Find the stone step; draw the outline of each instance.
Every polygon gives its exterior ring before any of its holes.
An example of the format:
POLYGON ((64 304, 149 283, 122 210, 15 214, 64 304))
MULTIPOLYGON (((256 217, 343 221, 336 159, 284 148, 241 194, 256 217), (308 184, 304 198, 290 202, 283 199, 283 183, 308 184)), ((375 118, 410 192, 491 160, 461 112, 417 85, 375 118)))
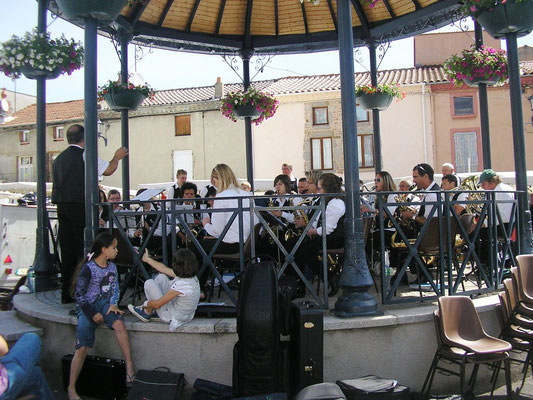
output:
POLYGON ((35 333, 40 336, 44 335, 43 334, 43 329, 34 326, 28 323, 21 320, 17 317, 16 311, 13 310, 9 311, 4 311, 0 312, 0 335, 4 337, 7 342, 16 342, 24 333, 31 332, 35 333))

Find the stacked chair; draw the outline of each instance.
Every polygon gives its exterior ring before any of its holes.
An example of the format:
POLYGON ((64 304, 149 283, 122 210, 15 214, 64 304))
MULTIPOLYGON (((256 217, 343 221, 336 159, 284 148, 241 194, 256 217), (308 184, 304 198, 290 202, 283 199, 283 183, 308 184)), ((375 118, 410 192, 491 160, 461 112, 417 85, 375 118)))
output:
MULTIPOLYGON (((523 369, 523 373, 522 384, 519 390, 523 387, 527 375, 529 364, 533 364, 533 255, 522 255, 517 257, 518 267, 511 268, 512 278, 505 279, 503 283, 504 287, 504 292, 499 294, 500 305, 496 307, 502 331, 501 337, 512 344, 514 353, 527 353, 525 360, 512 358, 512 360, 524 364, 523 369)), ((497 371, 495 373, 497 377, 497 371)))
POLYGON ((488 335, 483 328, 477 311, 471 299, 465 296, 451 296, 438 298, 439 309, 434 312, 434 320, 436 328, 437 343, 438 347, 421 391, 428 399, 436 371, 446 374, 460 377, 460 392, 462 399, 467 393, 472 393, 480 364, 494 364, 498 369, 504 363, 508 399, 512 399, 512 393, 509 351, 513 348, 509 342, 488 335), (474 365, 467 387, 465 388, 466 364, 474 365), (447 366, 440 365, 443 361, 460 367, 458 371, 447 366))

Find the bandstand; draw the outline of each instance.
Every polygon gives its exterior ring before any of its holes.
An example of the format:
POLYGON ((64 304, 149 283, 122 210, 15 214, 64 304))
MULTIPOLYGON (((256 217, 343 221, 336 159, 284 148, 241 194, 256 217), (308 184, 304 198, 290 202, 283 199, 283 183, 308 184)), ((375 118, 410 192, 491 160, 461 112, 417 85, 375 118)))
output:
MULTIPOLYGON (((98 183, 96 170, 97 136, 96 79, 96 37, 98 33, 116 38, 121 44, 122 79, 127 80, 127 45, 131 43, 172 50, 241 57, 244 89, 250 86, 250 59, 254 56, 299 53, 339 49, 341 80, 342 123, 343 129, 346 215, 343 271, 340 281, 341 294, 336 300, 332 315, 327 315, 325 321, 325 379, 330 381, 371 373, 393 376, 414 388, 420 387, 431 358, 434 332, 431 314, 435 304, 411 308, 380 307, 371 289, 373 285, 364 250, 362 219, 359 212, 360 204, 356 114, 353 55, 354 46, 369 46, 371 58, 371 81, 375 86, 378 82, 376 48, 382 43, 430 31, 462 18, 459 2, 450 0, 382 0, 372 7, 362 0, 323 0, 319 2, 292 0, 255 1, 197 0, 146 0, 131 6, 125 6, 114 22, 103 22, 91 17, 71 21, 85 28, 86 233, 86 243, 90 243, 97 226, 98 183)), ((138 367, 150 368, 174 360, 167 354, 172 348, 183 349, 187 359, 168 366, 189 372, 189 382, 198 377, 229 383, 231 379, 231 349, 236 339, 234 318, 195 320, 175 333, 166 333, 166 326, 154 323, 142 324, 127 319, 134 349, 142 349, 136 361, 138 367)), ((66 309, 46 295, 50 278, 50 265, 47 215, 40 203, 37 253, 34 265, 41 294, 17 296, 15 304, 22 318, 45 329, 45 357, 56 363, 58 355, 69 351, 62 346, 74 335, 75 318, 68 316, 66 309)), ((525 152, 515 32, 506 35, 508 44, 517 190, 516 215, 520 243, 519 252, 531 253, 531 220, 527 205, 525 152)), ((476 300, 488 328, 496 334, 496 318, 491 313, 495 300, 489 297, 476 300)), ((44 135, 45 81, 41 77, 38 81, 38 137, 44 135)), ((245 117, 245 130, 248 180, 253 183, 251 118, 245 117)), ((47 9, 64 17, 57 1, 39 0, 39 28, 44 29, 47 9)), ((381 169, 379 111, 373 110, 376 171, 381 169)), ((129 163, 123 163, 123 190, 125 202, 129 201, 129 163)), ((122 145, 128 147, 128 110, 122 112, 122 145)), ((105 340, 100 340, 95 351, 113 355, 105 340)), ((37 164, 44 165, 44 141, 39 141, 37 164)), ((490 166, 490 146, 484 141, 484 167, 490 166)), ((44 200, 44 173, 39 175, 38 198, 44 200)), ((486 206, 495 222, 497 217, 488 197, 486 206)), ((204 252, 204 268, 216 269, 204 252)), ((132 252, 135 265, 146 275, 138 257, 132 252)), ((440 287, 433 286, 437 295, 451 294, 440 287)), ((289 253, 285 264, 294 263, 289 253)), ((498 289, 498 277, 491 289, 498 289)), ((234 211, 237 219, 243 209, 234 211)), ((241 269, 245 260, 241 254, 241 269)), ((484 89, 481 84, 480 99, 484 89)))

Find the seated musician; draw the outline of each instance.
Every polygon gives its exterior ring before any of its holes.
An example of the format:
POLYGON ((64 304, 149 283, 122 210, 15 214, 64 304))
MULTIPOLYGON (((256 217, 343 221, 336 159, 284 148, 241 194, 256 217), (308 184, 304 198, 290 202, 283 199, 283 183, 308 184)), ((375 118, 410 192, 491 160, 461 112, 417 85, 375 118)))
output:
MULTIPOLYGON (((198 210, 198 212, 188 213, 182 214, 183 218, 190 228, 199 235, 203 229, 201 226, 201 218, 202 220, 200 205, 196 200, 197 194, 197 186, 191 182, 185 182, 181 187, 182 199, 189 199, 181 204, 181 208, 187 210, 198 210)), ((186 232, 182 227, 179 227, 179 231, 177 233, 181 245, 186 246, 188 242, 186 232)))
MULTIPOLYGON (((323 173, 321 170, 312 170, 306 172, 307 190, 306 194, 309 195, 318 193, 317 183, 323 173)), ((306 205, 311 206, 315 205, 319 202, 320 198, 318 197, 305 197, 299 205, 306 205)), ((297 228, 305 228, 306 224, 307 224, 305 220, 301 218, 296 218, 294 223, 297 228)), ((314 209, 310 209, 305 211, 307 215, 308 219, 312 216, 315 210, 314 209)))
POLYGON ((398 187, 399 191, 410 191, 414 189, 415 187, 412 181, 408 179, 402 179, 399 183, 398 187))
POLYGON ((298 194, 307 194, 308 188, 307 178, 305 177, 303 177, 298 180, 297 190, 298 194))
MULTIPOLYGON (((438 198, 435 192, 441 189, 439 185, 434 180, 434 170, 429 164, 423 163, 419 163, 413 169, 413 180, 417 187, 420 201, 427 202, 436 202, 438 198)), ((408 211, 409 215, 420 225, 423 225, 435 207, 435 205, 427 204, 421 204, 416 216, 414 210, 408 211)), ((438 213, 436 209, 432 216, 433 218, 438 217, 438 213)))
MULTIPOLYGON (((240 189, 234 173, 228 165, 224 164, 218 164, 213 169, 211 175, 212 182, 217 189, 217 194, 212 209, 237 209, 239 205, 239 200, 233 197, 247 197, 251 194, 240 189)), ((208 254, 214 246, 217 238, 219 238, 228 222, 234 213, 238 212, 238 210, 231 210, 223 212, 212 212, 211 217, 204 217, 201 222, 206 232, 210 237, 205 237, 199 241, 203 249, 208 254)), ((229 228, 216 250, 216 254, 231 254, 238 253, 240 249, 239 243, 241 239, 239 227, 239 217, 237 216, 229 228)), ((242 238, 243 242, 247 240, 250 233, 250 215, 249 211, 242 211, 243 225, 243 229, 242 238)), ((209 269, 206 269, 200 278, 201 287, 204 288, 208 275, 209 269)), ((199 261, 200 266, 203 262, 200 251, 196 248, 193 249, 199 261)), ((249 208, 249 198, 244 198, 241 203, 243 208, 249 208)))
MULTIPOLYGON (((107 225, 108 220, 109 222, 109 211, 107 207, 103 206, 99 206, 98 208, 99 218, 99 227, 104 229, 107 225)), ((105 203, 108 201, 107 198, 105 191, 101 188, 99 188, 99 202, 101 203, 105 203)))
MULTIPOLYGON (((442 177, 441 185, 443 190, 457 190, 458 184, 458 180, 456 175, 449 174, 442 177)), ((468 193, 462 192, 458 192, 449 197, 453 201, 468 201, 468 193)), ((454 205, 454 209, 458 216, 466 213, 466 203, 458 203, 454 205)))
MULTIPOLYGON (((510 201, 515 201, 515 196, 514 189, 510 186, 502 182, 501 178, 493 169, 485 169, 481 174, 478 182, 482 189, 486 191, 495 191, 499 192, 494 194, 495 203, 501 217, 501 224, 498 216, 494 222, 498 225, 498 236, 503 236, 503 229, 508 230, 508 225, 509 225, 514 204, 510 201)), ((482 227, 479 234, 480 240, 480 251, 479 253, 482 264, 489 265, 491 247, 490 242, 490 235, 488 227, 482 227)))
MULTIPOLYGON (((322 220, 320 216, 314 221, 313 226, 309 228, 307 234, 310 239, 302 243, 296 254, 296 263, 302 271, 306 265, 311 269, 314 274, 319 274, 320 269, 322 264, 317 257, 322 251, 322 236, 326 234, 326 244, 328 249, 340 248, 344 247, 344 226, 345 204, 342 196, 337 197, 326 197, 326 216, 325 214, 326 227, 320 225, 322 220)), ((338 194, 342 193, 341 183, 341 179, 332 173, 325 173, 320 176, 317 183, 318 189, 318 193, 323 194, 327 193, 338 194)))

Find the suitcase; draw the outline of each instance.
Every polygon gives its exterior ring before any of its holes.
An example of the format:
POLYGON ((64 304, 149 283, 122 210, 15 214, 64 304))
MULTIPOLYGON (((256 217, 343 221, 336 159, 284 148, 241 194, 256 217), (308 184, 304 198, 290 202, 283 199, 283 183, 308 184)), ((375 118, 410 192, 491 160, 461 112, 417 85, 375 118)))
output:
POLYGON ((231 399, 233 394, 231 386, 226 385, 215 382, 197 378, 192 387, 195 389, 195 394, 201 394, 207 396, 207 398, 212 399, 227 400, 231 399))
MULTIPOLYGON (((125 361, 87 355, 76 385, 76 389, 79 395, 93 397, 99 399, 121 399, 125 397, 126 393, 126 370, 125 361)), ((63 385, 66 392, 69 382, 70 368, 73 356, 73 352, 62 357, 61 361, 62 365, 63 385)))
POLYGON ((127 400, 178 400, 182 394, 185 382, 183 373, 174 373, 165 367, 159 367, 153 370, 140 370, 136 372, 135 380, 128 394, 127 400))
POLYGON ((323 382, 323 310, 318 308, 315 303, 307 301, 292 302, 291 311, 290 354, 291 386, 289 392, 289 397, 292 397, 302 389, 307 386, 323 382))
POLYGON ((410 400, 410 392, 409 388, 401 385, 398 385, 396 381, 391 379, 384 379, 373 375, 369 375, 361 378, 350 380, 337 381, 338 385, 346 396, 347 400, 369 400, 373 399, 378 400, 410 400))

